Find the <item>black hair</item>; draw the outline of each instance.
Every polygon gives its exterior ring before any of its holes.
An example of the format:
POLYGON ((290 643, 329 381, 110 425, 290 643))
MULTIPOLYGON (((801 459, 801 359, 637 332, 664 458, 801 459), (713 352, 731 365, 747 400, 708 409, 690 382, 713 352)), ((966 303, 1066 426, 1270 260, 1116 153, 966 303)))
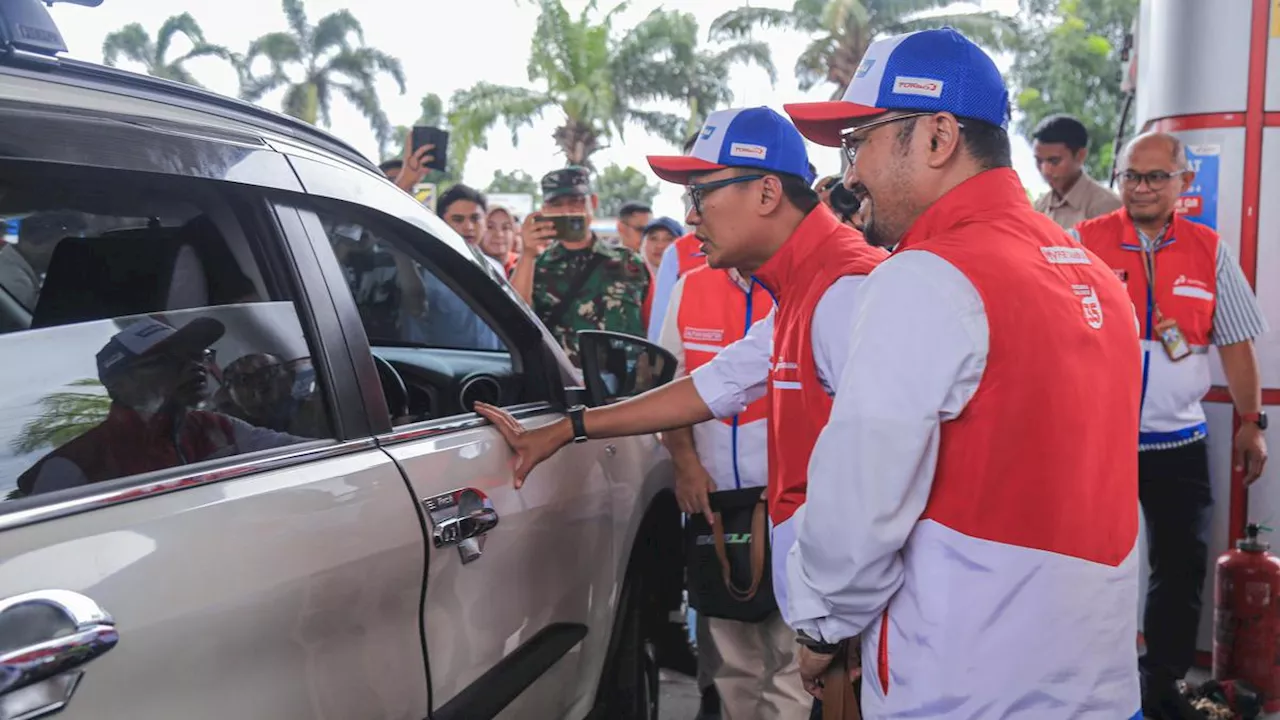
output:
POLYGON ((786 173, 778 173, 777 176, 781 182, 783 193, 794 206, 806 215, 817 207, 821 201, 817 192, 802 178, 786 173))
POLYGON ((381 171, 385 173, 394 170, 399 171, 403 166, 403 160, 398 158, 394 158, 382 162, 378 166, 381 171))
POLYGON ((642 203, 634 202, 628 202, 621 207, 617 216, 620 218, 628 218, 635 215, 644 213, 651 214, 652 210, 650 206, 642 203))
POLYGON ((682 152, 687 155, 692 149, 698 140, 701 130, 689 136, 685 141, 682 147, 682 152))
POLYGON ((1088 147, 1089 143, 1088 129, 1076 118, 1065 114, 1056 114, 1047 117, 1040 121, 1032 132, 1032 139, 1043 144, 1064 144, 1073 153, 1088 147))
POLYGON ((438 215, 443 216, 448 210, 451 205, 459 201, 469 201, 475 203, 483 210, 487 212, 487 199, 483 193, 466 185, 460 183, 452 186, 440 196, 436 204, 438 215))
POLYGON ((808 162, 808 169, 810 176, 817 176, 817 170, 815 165, 811 162, 808 162))
MULTIPOLYGON (((975 118, 957 117, 958 122, 963 126, 960 131, 961 139, 965 149, 978 163, 982 170, 1012 167, 1011 147, 1007 130, 975 118)), ((902 122, 897 137, 900 146, 906 147, 915 128, 918 118, 913 117, 902 122)))

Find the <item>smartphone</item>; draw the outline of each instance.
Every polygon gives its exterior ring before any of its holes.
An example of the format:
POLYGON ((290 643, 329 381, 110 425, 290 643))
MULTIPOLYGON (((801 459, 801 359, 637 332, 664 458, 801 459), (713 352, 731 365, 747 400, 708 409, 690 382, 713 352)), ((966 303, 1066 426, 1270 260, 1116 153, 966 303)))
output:
POLYGON ((541 216, 541 220, 548 220, 553 223, 556 233, 556 238, 565 241, 573 242, 581 240, 587 236, 586 214, 568 214, 566 215, 549 215, 541 216))
POLYGON ((432 161, 426 164, 427 168, 443 172, 447 166, 447 154, 449 138, 449 132, 439 128, 428 126, 413 126, 412 131, 412 143, 414 152, 425 145, 434 145, 434 149, 430 152, 433 157, 432 161))

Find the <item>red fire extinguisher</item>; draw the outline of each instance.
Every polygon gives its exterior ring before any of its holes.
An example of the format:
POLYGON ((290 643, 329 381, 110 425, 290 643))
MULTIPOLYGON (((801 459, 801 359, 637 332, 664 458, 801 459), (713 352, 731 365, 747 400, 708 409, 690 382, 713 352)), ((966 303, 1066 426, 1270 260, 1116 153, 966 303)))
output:
POLYGON ((1252 523, 1247 526, 1245 538, 1237 541, 1236 548, 1221 555, 1216 564, 1213 676, 1215 680, 1243 680, 1262 690, 1266 713, 1280 710, 1280 573, 1280 559, 1268 552, 1269 544, 1258 537, 1262 527, 1252 523))

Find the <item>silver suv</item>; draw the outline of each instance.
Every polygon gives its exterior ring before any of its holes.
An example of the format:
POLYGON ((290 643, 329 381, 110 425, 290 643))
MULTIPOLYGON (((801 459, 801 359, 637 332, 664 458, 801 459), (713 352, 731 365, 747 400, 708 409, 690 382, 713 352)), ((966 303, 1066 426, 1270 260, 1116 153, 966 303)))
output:
POLYGON ((67 718, 162 720, 643 718, 656 716, 655 638, 670 638, 668 622, 680 599, 679 525, 668 458, 653 436, 578 444, 541 466, 522 491, 512 489, 511 455, 498 433, 470 411, 477 400, 503 406, 531 427, 553 421, 569 405, 610 403, 670 380, 672 356, 638 338, 584 332, 581 375, 503 278, 428 210, 396 188, 350 146, 306 124, 187 86, 60 58, 62 39, 38 0, 0 0, 0 378, 0 719, 33 718, 60 711, 67 718))

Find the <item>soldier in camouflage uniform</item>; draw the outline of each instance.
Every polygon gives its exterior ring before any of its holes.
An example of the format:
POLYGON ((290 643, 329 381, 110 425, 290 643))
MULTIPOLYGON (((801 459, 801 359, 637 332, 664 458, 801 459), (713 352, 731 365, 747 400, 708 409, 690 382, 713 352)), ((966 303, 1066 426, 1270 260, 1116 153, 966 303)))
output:
POLYGON ((576 334, 580 330, 606 330, 644 337, 645 331, 641 318, 641 309, 650 281, 649 273, 640 257, 626 248, 613 248, 603 243, 590 229, 598 199, 591 191, 588 170, 572 166, 546 174, 542 181, 543 207, 541 213, 531 213, 524 223, 525 248, 512 274, 512 283, 565 350, 575 365, 579 365, 576 334), (558 232, 552 216, 572 216, 574 220, 561 222, 558 232), (549 246, 546 241, 555 238, 549 246))

